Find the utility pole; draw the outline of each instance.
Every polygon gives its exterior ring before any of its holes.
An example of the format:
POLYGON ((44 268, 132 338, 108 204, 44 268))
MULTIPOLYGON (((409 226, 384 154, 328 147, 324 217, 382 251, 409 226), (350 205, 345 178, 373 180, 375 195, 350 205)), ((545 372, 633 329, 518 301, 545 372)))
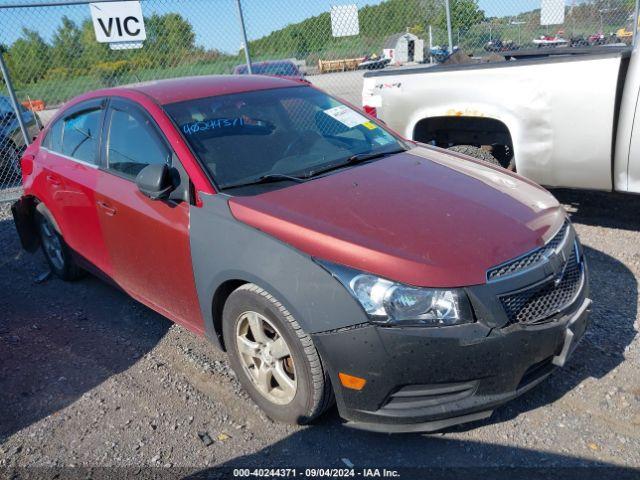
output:
POLYGON ((635 2, 634 19, 633 33, 632 46, 636 47, 635 46, 637 41, 638 27, 639 16, 640 4, 640 0, 636 0, 635 2))
POLYGON ((450 2, 449 0, 445 0, 446 18, 447 23, 448 41, 449 44, 448 49, 450 54, 453 53, 453 49, 452 28, 451 19, 450 6, 450 2))
POLYGON ((241 2, 241 0, 236 0, 237 7, 240 24, 243 40, 244 51, 246 60, 247 70, 249 74, 253 74, 252 69, 251 60, 248 41, 247 38, 246 30, 241 2))

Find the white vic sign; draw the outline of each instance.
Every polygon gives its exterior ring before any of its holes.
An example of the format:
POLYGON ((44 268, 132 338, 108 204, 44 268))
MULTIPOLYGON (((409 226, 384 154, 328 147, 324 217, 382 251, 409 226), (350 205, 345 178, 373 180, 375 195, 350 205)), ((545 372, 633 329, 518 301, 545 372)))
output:
POLYGON ((140 48, 143 42, 146 38, 146 34, 140 1, 120 1, 118 2, 109 2, 91 3, 90 8, 96 39, 99 43, 109 43, 111 47, 115 49, 128 48, 140 48))

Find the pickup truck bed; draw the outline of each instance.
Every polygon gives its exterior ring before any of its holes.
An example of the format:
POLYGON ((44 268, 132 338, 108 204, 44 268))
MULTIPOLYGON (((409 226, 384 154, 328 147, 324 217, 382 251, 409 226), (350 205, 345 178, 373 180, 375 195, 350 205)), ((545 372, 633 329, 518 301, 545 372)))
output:
POLYGON ((512 61, 492 63, 427 66, 369 72, 364 76, 363 105, 377 108, 377 115, 390 126, 409 138, 446 147, 452 144, 461 144, 451 139, 458 134, 469 137, 486 135, 483 129, 492 129, 511 149, 516 169, 519 173, 544 185, 609 190, 613 188, 613 157, 618 116, 623 87, 630 56, 629 48, 603 47, 586 49, 539 49, 529 52, 512 52, 512 61), (459 127, 460 132, 450 130, 459 127))

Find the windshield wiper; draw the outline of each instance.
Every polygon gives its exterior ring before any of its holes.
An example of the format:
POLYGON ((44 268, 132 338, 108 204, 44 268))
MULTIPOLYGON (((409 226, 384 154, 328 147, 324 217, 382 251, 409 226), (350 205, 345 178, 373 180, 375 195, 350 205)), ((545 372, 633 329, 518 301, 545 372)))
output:
POLYGON ((284 174, 266 174, 254 180, 229 184, 219 186, 223 190, 241 187, 285 181, 292 181, 298 183, 302 183, 309 179, 328 172, 346 167, 350 165, 361 163, 374 159, 390 155, 401 153, 407 150, 403 148, 388 151, 364 153, 352 155, 345 161, 315 170, 310 171, 308 174, 301 176, 296 176, 284 174))
POLYGON ((386 156, 405 152, 407 149, 401 148, 390 151, 378 152, 364 153, 352 155, 347 161, 351 164, 364 162, 373 159, 380 158, 386 156))
POLYGON ((308 179, 335 170, 343 168, 347 166, 366 162, 370 160, 400 153, 407 151, 405 148, 400 148, 395 150, 380 152, 375 152, 355 154, 347 158, 347 160, 339 163, 316 170, 310 172, 302 178, 308 179))
POLYGON ((219 187, 223 190, 233 188, 249 186, 263 184, 272 183, 282 181, 292 181, 297 183, 301 183, 305 181, 307 177, 299 177, 290 175, 282 174, 266 174, 256 179, 245 182, 241 182, 224 185, 219 187))

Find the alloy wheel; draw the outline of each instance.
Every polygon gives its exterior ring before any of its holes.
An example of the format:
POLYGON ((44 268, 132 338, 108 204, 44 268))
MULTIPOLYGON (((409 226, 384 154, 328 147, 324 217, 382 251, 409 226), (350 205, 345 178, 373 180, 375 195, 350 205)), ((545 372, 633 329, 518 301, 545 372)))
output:
POLYGON ((43 218, 40 224, 41 238, 45 253, 55 268, 59 270, 64 270, 64 261, 62 244, 59 236, 48 219, 43 218))
POLYGON ((284 405, 289 403, 294 399, 297 389, 297 378, 294 364, 290 349, 285 339, 275 325, 264 316, 254 311, 249 311, 241 314, 236 323, 236 341, 240 359, 243 368, 258 391, 267 399, 275 404, 284 405))

